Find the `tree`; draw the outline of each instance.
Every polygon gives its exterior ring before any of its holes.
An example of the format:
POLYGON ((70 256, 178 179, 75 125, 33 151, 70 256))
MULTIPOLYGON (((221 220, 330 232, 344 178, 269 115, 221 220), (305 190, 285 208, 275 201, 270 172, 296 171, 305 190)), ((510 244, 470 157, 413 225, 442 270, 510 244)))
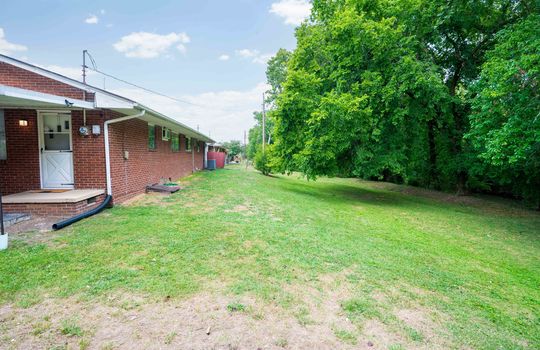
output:
POLYGON ((291 56, 291 52, 281 48, 278 51, 275 56, 271 58, 268 62, 267 71, 266 69, 267 82, 270 86, 270 89, 267 93, 267 102, 271 104, 282 91, 282 85, 285 81, 287 76, 287 65, 289 60, 291 56))
POLYGON ((240 156, 244 154, 244 147, 241 142, 242 141, 235 140, 231 140, 231 141, 223 143, 223 147, 228 150, 228 159, 232 159, 237 156, 240 156))
MULTIPOLYGON (((274 114, 272 108, 276 98, 282 91, 282 86, 286 79, 287 75, 287 66, 292 53, 284 49, 279 49, 276 55, 269 60, 266 72, 267 82, 270 86, 270 90, 266 92, 266 97, 265 102, 268 106, 265 123, 266 128, 265 139, 268 145, 273 144, 274 122, 274 114)), ((252 113, 257 124, 249 130, 248 138, 249 142, 247 148, 247 155, 248 159, 254 160, 259 149, 262 149, 262 112, 257 111, 257 112, 252 113)))
POLYGON ((481 151, 472 137, 466 137, 472 129, 470 116, 476 106, 474 89, 497 40, 501 37, 500 30, 515 30, 514 24, 539 11, 535 1, 499 0, 480 1, 412 0, 314 0, 311 21, 301 25, 296 31, 297 47, 288 60, 285 79, 275 101, 274 157, 278 157, 283 172, 300 171, 312 178, 322 175, 343 175, 400 182, 464 193, 469 189, 485 189, 492 177, 477 170, 481 151))
POLYGON ((483 66, 479 79, 474 88, 473 110, 470 119, 471 128, 467 136, 479 153, 480 157, 488 167, 480 170, 491 173, 492 178, 490 182, 496 186, 510 186, 510 190, 524 196, 538 207, 540 203, 540 16, 532 15, 522 21, 503 30, 498 34, 495 48, 487 53, 487 59, 483 66))

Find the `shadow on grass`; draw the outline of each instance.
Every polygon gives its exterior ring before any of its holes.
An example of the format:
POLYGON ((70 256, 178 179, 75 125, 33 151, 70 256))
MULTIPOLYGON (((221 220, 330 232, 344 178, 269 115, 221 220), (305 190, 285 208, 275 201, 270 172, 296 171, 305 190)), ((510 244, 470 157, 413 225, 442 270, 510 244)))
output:
MULTIPOLYGON (((348 202, 353 203, 360 202, 375 205, 399 207, 412 204, 404 196, 399 194, 372 190, 356 186, 344 184, 323 184, 323 187, 319 184, 293 182, 286 182, 281 186, 286 190, 302 196, 311 197, 321 201, 336 203, 341 203, 348 202)), ((287 178, 276 178, 278 179, 287 181, 287 178)))

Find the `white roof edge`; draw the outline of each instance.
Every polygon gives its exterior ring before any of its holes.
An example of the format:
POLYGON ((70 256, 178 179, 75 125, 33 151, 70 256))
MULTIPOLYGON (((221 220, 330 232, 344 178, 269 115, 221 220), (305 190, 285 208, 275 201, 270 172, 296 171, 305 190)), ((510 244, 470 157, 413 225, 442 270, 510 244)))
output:
MULTIPOLYGON (((178 125, 201 137, 201 141, 210 142, 216 142, 209 137, 174 119, 171 118, 140 104, 133 100, 87 84, 85 84, 76 80, 29 63, 7 56, 0 54, 0 62, 4 62, 35 73, 61 82, 74 87, 94 93, 100 93, 116 99, 119 99, 132 105, 136 108, 143 109, 156 116, 178 125)), ((96 97, 96 108, 114 108, 111 106, 107 106, 100 107, 96 97)))
POLYGON ((137 109, 144 110, 153 115, 159 118, 177 125, 196 135, 196 136, 200 138, 197 140, 208 142, 206 143, 211 143, 215 142, 214 140, 209 137, 190 127, 178 121, 163 114, 143 105, 137 103, 136 107, 137 109))
POLYGON ((62 96, 48 94, 39 92, 32 90, 23 89, 4 85, 0 84, 0 95, 10 97, 23 99, 56 104, 68 107, 82 108, 89 109, 94 109, 94 104, 91 102, 71 98, 62 96))
POLYGON ((35 65, 22 61, 16 59, 11 57, 0 54, 0 61, 32 72, 61 82, 74 87, 91 92, 95 92, 93 87, 89 85, 83 83, 76 80, 35 65))

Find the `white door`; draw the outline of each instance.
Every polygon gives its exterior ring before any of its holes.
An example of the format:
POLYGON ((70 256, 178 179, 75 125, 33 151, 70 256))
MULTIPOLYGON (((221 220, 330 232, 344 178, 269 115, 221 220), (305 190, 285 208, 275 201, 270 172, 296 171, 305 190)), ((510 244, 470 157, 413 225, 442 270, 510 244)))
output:
POLYGON ((73 155, 72 148, 72 131, 71 114, 63 112, 40 112, 39 117, 41 180, 43 189, 74 189, 73 155))

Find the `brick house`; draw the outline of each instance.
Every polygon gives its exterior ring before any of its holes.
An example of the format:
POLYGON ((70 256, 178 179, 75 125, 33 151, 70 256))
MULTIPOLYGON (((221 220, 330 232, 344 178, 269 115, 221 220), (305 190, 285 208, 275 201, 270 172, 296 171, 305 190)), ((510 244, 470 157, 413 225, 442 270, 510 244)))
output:
POLYGON ((4 208, 6 212, 24 212, 42 215, 69 216, 83 212, 97 206, 107 194, 112 196, 114 203, 122 202, 144 192, 146 186, 171 179, 175 180, 203 168, 206 155, 207 143, 213 142, 210 138, 181 123, 132 100, 15 59, 0 54, 0 191, 3 195, 4 208))

